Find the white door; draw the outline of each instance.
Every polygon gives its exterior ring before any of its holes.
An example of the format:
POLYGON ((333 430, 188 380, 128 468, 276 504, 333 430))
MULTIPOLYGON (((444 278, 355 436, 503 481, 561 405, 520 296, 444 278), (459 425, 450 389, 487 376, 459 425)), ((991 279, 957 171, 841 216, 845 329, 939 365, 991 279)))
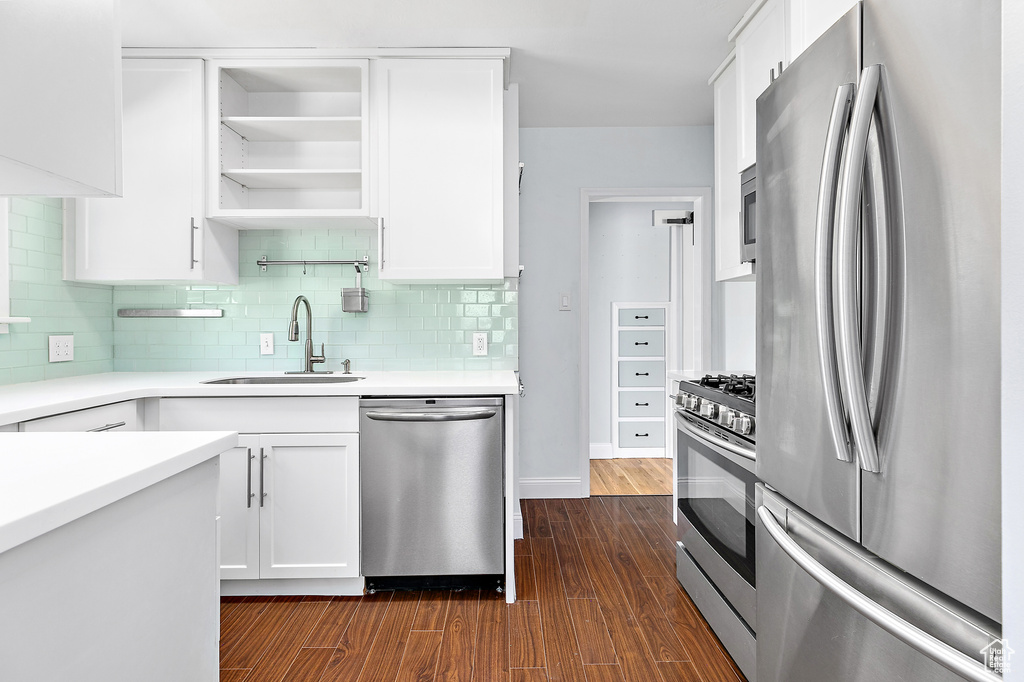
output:
POLYGON ((220 578, 225 579, 259 579, 259 485, 260 447, 259 435, 240 435, 239 446, 220 454, 220 475, 218 505, 218 514, 220 521, 220 578))
POLYGON ((261 437, 265 497, 260 512, 260 578, 311 578, 358 577, 359 570, 358 434, 269 434, 261 437))
POLYGON ((384 59, 374 62, 374 94, 376 106, 379 211, 384 220, 380 275, 381 280, 500 280, 503 276, 503 72, 500 60, 384 59))
POLYGON ((90 281, 147 280, 192 280, 201 278, 200 243, 202 229, 203 69, 201 59, 127 59, 123 61, 123 197, 78 200, 75 215, 75 279, 90 281))

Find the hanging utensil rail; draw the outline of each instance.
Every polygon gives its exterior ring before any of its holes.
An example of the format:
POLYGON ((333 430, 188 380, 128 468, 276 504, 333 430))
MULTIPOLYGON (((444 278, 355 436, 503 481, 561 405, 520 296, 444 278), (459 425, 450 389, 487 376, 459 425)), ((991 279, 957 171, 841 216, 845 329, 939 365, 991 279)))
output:
POLYGON ((261 271, 266 271, 268 265, 303 265, 305 275, 305 267, 308 265, 353 265, 356 269, 357 273, 368 272, 368 255, 360 260, 268 260, 265 255, 255 262, 261 267, 261 271))

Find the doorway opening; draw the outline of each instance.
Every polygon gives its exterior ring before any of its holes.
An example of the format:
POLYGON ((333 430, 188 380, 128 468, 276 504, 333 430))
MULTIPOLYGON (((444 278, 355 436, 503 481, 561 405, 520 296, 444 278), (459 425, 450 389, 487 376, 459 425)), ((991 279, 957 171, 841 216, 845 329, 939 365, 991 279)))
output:
POLYGON ((710 265, 710 238, 703 238, 710 228, 710 189, 639 189, 581 190, 581 303, 581 384, 580 388, 581 496, 671 494, 673 476, 672 427, 668 372, 700 371, 708 352, 710 328, 706 318, 710 288, 703 285, 702 274, 710 265), (663 222, 665 218, 692 214, 692 225, 682 221, 663 222))

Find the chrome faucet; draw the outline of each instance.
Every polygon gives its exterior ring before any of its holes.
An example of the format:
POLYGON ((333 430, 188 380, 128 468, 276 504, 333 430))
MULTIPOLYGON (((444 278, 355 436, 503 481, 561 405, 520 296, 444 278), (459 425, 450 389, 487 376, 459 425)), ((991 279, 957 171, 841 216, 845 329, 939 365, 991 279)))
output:
MULTIPOLYGON (((321 344, 321 355, 313 355, 312 330, 312 315, 310 305, 307 298, 300 294, 294 302, 291 314, 288 337, 289 341, 297 341, 299 337, 299 327, 297 319, 299 304, 304 304, 307 318, 304 369, 300 371, 293 371, 285 373, 314 373, 313 363, 325 363, 324 344, 321 344)), ((327 371, 321 373, 333 373, 327 371)))

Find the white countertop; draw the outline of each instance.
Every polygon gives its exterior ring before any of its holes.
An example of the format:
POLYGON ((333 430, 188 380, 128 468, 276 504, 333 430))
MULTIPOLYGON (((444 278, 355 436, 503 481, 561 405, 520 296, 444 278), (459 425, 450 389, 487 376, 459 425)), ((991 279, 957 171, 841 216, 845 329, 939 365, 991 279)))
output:
POLYGON ((515 372, 509 370, 488 371, 394 371, 354 372, 353 376, 365 377, 359 381, 337 384, 210 385, 202 382, 229 377, 262 376, 284 376, 284 372, 117 372, 0 386, 0 425, 132 399, 158 397, 319 396, 510 395, 519 392, 515 372))
POLYGON ((216 456, 237 444, 237 434, 233 432, 115 432, 111 433, 22 433, 0 434, 0 553, 26 542, 216 456))

